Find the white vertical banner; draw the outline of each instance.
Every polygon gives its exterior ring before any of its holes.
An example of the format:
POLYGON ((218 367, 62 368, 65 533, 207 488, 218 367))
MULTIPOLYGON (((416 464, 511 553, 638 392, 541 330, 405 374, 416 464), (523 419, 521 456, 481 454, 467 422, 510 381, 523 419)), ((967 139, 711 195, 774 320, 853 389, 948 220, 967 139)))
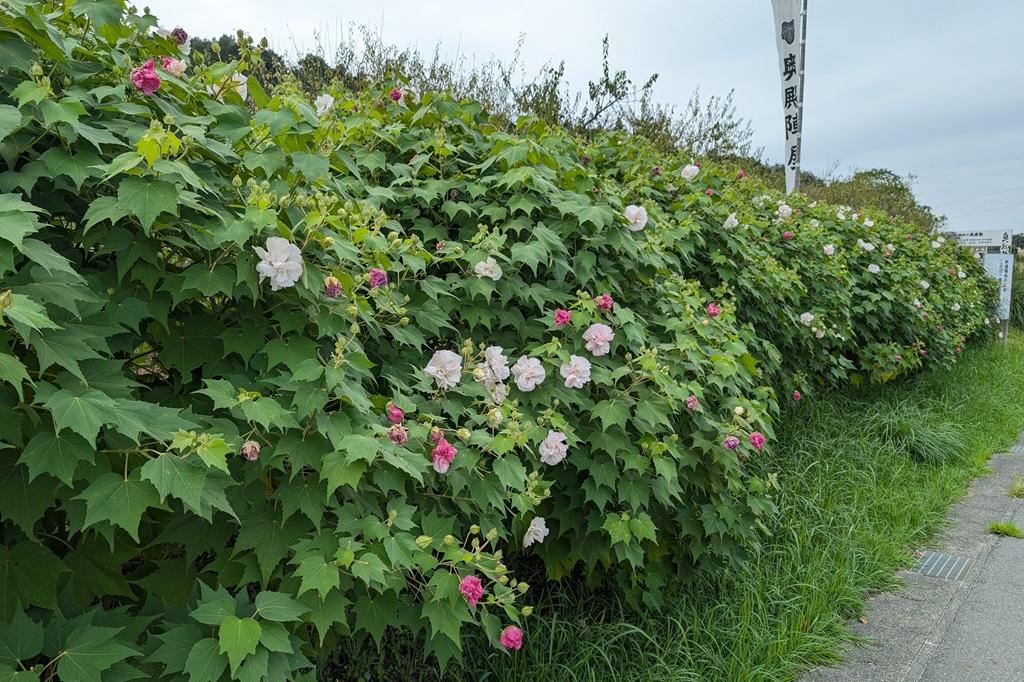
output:
POLYGON ((778 53, 785 126, 784 162, 787 194, 799 188, 799 176, 803 114, 803 88, 806 21, 806 0, 772 0, 775 32, 778 53))

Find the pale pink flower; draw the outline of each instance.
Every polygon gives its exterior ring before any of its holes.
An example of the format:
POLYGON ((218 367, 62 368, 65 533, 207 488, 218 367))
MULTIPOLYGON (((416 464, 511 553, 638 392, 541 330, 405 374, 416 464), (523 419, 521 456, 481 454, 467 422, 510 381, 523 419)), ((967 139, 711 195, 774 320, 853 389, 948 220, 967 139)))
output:
POLYGON ((784 220, 789 218, 792 214, 793 210, 789 205, 783 203, 778 206, 777 211, 778 216, 784 220))
POLYGON ((614 303, 612 296, 607 293, 603 293, 595 298, 595 303, 597 308, 603 310, 612 310, 614 303))
POLYGON ((564 384, 566 388, 581 388, 589 382, 591 378, 591 363, 586 358, 574 355, 571 355, 569 361, 561 366, 560 373, 564 380, 564 384))
POLYGON ((269 237, 265 243, 265 248, 253 247, 254 251, 261 259, 257 266, 261 282, 265 279, 270 279, 272 292, 295 285, 303 273, 303 262, 300 248, 280 237, 269 237))
POLYGON ((710 197, 714 196, 715 192, 712 188, 708 188, 705 190, 705 194, 710 197))
POLYGON ((503 273, 502 269, 496 260, 489 255, 487 258, 477 263, 474 268, 475 275, 482 278, 486 277, 496 281, 500 280, 503 273))
POLYGON ((800 391, 798 390, 793 390, 791 396, 793 401, 799 401, 802 399, 802 395, 800 391))
POLYGON ((694 395, 691 394, 686 400, 686 405, 689 410, 695 411, 699 408, 700 404, 698 398, 694 395))
POLYGON ((791 231, 787 230, 782 233, 782 238, 786 241, 790 240, 794 237, 794 233, 791 231))
POLYGON ((455 387, 461 379, 462 365, 462 359, 460 355, 448 350, 437 350, 424 370, 426 374, 434 379, 438 389, 445 390, 455 387))
POLYGON ((739 223, 735 213, 730 213, 726 220, 723 223, 723 229, 731 229, 736 227, 739 223))
POLYGON ((432 451, 432 456, 433 468, 439 473, 446 473, 457 454, 457 449, 442 437, 432 451))
POLYGON ((436 427, 431 427, 429 434, 429 439, 431 443, 436 444, 442 440, 444 436, 444 432, 440 429, 436 427))
POLYGON ((602 356, 608 354, 610 350, 610 344, 614 337, 614 333, 610 326, 600 323, 593 324, 584 332, 583 337, 586 342, 586 348, 596 356, 602 356))
POLYGON ((519 390, 526 392, 532 391, 544 381, 546 377, 546 372, 539 359, 530 357, 522 356, 517 361, 510 371, 515 378, 515 382, 519 390))
POLYGON ((688 181, 692 180, 698 174, 700 170, 699 166, 693 164, 689 164, 684 167, 680 173, 681 177, 688 181))
POLYGON ((834 255, 835 251, 835 247, 831 244, 828 244, 823 247, 823 251, 825 255, 830 256, 834 255))
POLYGON ((737 172, 736 178, 741 180, 745 177, 745 173, 742 169, 737 172))
POLYGON ((565 434, 559 431, 549 430, 547 435, 538 448, 540 459, 543 463, 550 465, 556 465, 564 459, 567 453, 568 447, 565 434))
POLYGON ((459 590, 471 607, 475 607, 480 599, 484 594, 485 590, 480 579, 473 575, 467 575, 462 578, 459 584, 459 590))
POLYGON ((499 346, 490 346, 485 349, 484 360, 478 367, 481 371, 484 383, 488 386, 492 386, 498 383, 505 381, 510 375, 510 370, 508 366, 508 359, 503 353, 503 348, 499 346))
POLYGON ((253 461, 257 460, 261 451, 261 444, 252 440, 247 440, 243 445, 241 449, 241 453, 244 459, 248 461, 253 461))
POLYGON ((163 70, 177 77, 179 77, 184 74, 187 68, 187 64, 183 61, 167 56, 161 58, 163 70))
POLYGON ((730 450, 734 450, 739 446, 740 442, 736 436, 730 435, 723 440, 723 447, 730 450))
POLYGON ((501 632, 499 639, 500 644, 507 649, 516 650, 521 649, 523 641, 523 635, 522 630, 518 627, 513 625, 509 625, 501 632))
POLYGON ((325 297, 333 299, 340 297, 342 290, 341 282, 336 278, 332 276, 328 276, 324 281, 323 293, 325 297))
POLYGON ((720 315, 721 311, 720 307, 714 303, 710 303, 706 309, 707 314, 711 317, 716 317, 720 315))
POLYGON ((400 424, 395 423, 391 426, 388 432, 388 436, 391 441, 397 445, 404 445, 408 440, 408 430, 400 424))

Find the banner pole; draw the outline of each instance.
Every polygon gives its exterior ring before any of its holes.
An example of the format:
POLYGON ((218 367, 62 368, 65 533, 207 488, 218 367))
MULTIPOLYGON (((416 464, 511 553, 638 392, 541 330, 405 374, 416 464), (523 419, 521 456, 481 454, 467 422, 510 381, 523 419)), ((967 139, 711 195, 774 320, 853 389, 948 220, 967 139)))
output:
POLYGON ((797 150, 797 165, 794 183, 793 191, 799 192, 801 184, 800 169, 800 161, 802 153, 802 138, 804 123, 804 92, 807 20, 807 14, 808 0, 803 0, 801 13, 800 54, 799 91, 799 103, 798 110, 800 133, 796 140, 797 150))

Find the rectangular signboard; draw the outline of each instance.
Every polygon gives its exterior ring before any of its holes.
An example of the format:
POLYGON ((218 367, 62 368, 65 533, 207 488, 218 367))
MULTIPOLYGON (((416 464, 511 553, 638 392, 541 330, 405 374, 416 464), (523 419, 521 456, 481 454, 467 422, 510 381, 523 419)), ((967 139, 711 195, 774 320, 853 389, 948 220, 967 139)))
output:
POLYGON ((984 254, 984 266, 989 275, 997 280, 1000 284, 998 314, 1000 320, 1008 320, 1010 315, 1010 307, 1013 267, 1013 257, 1009 254, 984 254))
POLYGON ((1012 241, 1012 231, 1008 230, 954 230, 947 232, 962 245, 973 248, 997 248, 1008 254, 1012 241))

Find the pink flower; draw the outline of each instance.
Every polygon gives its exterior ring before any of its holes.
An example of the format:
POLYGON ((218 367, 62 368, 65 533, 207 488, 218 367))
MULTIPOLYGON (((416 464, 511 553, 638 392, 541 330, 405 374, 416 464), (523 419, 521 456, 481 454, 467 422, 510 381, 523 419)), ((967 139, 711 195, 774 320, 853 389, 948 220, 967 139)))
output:
POLYGON ((160 88, 161 81, 154 68, 154 59, 150 58, 142 66, 138 67, 131 72, 130 77, 132 84, 146 95, 151 95, 160 88))
POLYGON ((559 308, 555 310, 554 317, 554 323, 556 327, 561 327, 569 324, 571 320, 571 311, 559 308))
POLYGON ((340 296, 342 289, 340 281, 337 278, 330 276, 326 278, 325 277, 323 290, 324 296, 328 298, 335 299, 340 296))
POLYGON ((503 630, 499 638, 500 644, 507 649, 516 650, 521 649, 523 641, 523 634, 521 629, 515 625, 510 625, 503 630))
POLYGON ((736 436, 730 435, 723 440, 723 447, 730 450, 734 450, 739 446, 740 442, 736 436))
POLYGON ((261 451, 261 446, 257 441, 248 440, 243 445, 241 449, 241 453, 244 459, 248 461, 256 461, 258 458, 261 451))
POLYGON ((706 309, 707 314, 711 317, 717 317, 721 312, 721 308, 714 303, 710 303, 706 309))
POLYGON ((461 579, 459 586, 460 593, 467 601, 471 607, 475 607, 480 599, 484 594, 485 590, 480 579, 473 575, 467 575, 461 579))
POLYGON ((163 56, 162 59, 162 68, 167 72, 175 76, 179 76, 183 75, 187 68, 186 62, 167 56, 163 56))
POLYGON ((443 431, 436 427, 432 427, 429 434, 429 439, 431 443, 436 444, 444 439, 443 431))
POLYGON ((603 293, 595 298, 595 302, 598 309, 607 310, 612 310, 614 303, 614 301, 611 295, 607 293, 603 293))
POLYGON ((961 353, 961 349, 962 350, 960 346, 958 346, 954 348, 956 354, 957 353, 961 353))
POLYGON ((694 395, 691 394, 686 400, 686 405, 688 409, 692 411, 696 411, 700 406, 698 398, 694 395))
POLYGON ((394 102, 397 102, 401 100, 404 94, 402 89, 396 86, 391 90, 389 95, 391 100, 394 102))
POLYGON ((661 174, 662 170, 662 168, 658 165, 654 165, 651 170, 653 176, 657 176, 661 174))
POLYGON ((736 174, 737 179, 742 179, 745 177, 745 173, 742 169, 738 171, 737 176, 736 174))
POLYGON ((435 246, 435 251, 438 252, 442 251, 444 247, 445 243, 444 241, 438 241, 435 246))
POLYGON ((408 430, 403 426, 399 424, 393 424, 388 432, 388 436, 391 441, 397 445, 402 445, 408 442, 409 435, 408 434, 408 430))
POLYGON ((802 396, 801 392, 798 390, 794 390, 792 393, 792 400, 796 402, 801 400, 802 396))
POLYGON ((792 231, 787 230, 782 233, 782 236, 783 240, 787 240, 787 241, 792 239, 794 235, 792 231))
POLYGON ((712 188, 708 188, 705 190, 705 194, 709 197, 714 195, 714 191, 712 188))
POLYGON ((608 325, 597 323, 592 325, 584 332, 583 337, 586 342, 586 348, 596 356, 602 356, 608 354, 610 350, 610 344, 614 337, 614 333, 608 325))
POLYGON ((581 388, 591 381, 591 363, 585 358, 571 354, 569 362, 563 364, 560 368, 560 373, 564 380, 564 384, 566 388, 581 388))
POLYGON ((899 354, 898 353, 895 357, 895 359, 897 362, 901 362, 903 360, 903 356, 899 354))
POLYGON ((371 268, 369 275, 369 283, 371 288, 376 288, 384 285, 388 283, 388 276, 386 272, 379 268, 371 268))
POLYGON ((749 434, 748 440, 756 449, 760 450, 765 445, 766 439, 764 435, 760 431, 756 431, 749 434))
POLYGON ((389 421, 393 424, 400 424, 404 419, 404 414, 403 410, 393 403, 389 403, 386 408, 386 414, 389 421))
POLYGON ((457 454, 457 449, 442 437, 432 451, 433 468, 439 473, 446 473, 451 463, 457 454))

